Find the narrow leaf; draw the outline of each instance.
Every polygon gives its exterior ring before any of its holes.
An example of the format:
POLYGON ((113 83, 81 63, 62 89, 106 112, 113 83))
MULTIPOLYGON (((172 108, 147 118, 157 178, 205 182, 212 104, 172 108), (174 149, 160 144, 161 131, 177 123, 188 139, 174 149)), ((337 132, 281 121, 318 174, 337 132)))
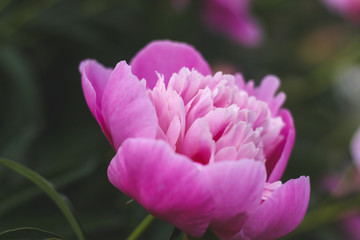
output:
POLYGON ((61 240, 62 238, 53 233, 40 229, 28 227, 22 227, 24 228, 19 228, 8 230, 5 231, 0 233, 0 240, 51 240, 61 240))
POLYGON ((76 234, 79 240, 84 240, 84 236, 79 223, 74 215, 68 202, 60 193, 55 190, 54 186, 45 179, 35 172, 28 168, 20 164, 13 161, 2 158, 0 158, 0 163, 18 173, 23 176, 27 178, 35 184, 45 192, 54 202, 60 209, 65 216, 68 221, 76 234))

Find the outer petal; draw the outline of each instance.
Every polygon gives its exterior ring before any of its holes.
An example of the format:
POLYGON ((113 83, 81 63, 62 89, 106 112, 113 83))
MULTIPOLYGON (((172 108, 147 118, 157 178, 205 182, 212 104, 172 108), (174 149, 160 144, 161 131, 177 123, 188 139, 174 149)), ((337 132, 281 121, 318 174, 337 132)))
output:
POLYGON ((203 58, 199 52, 191 46, 184 43, 174 42, 167 40, 160 40, 158 41, 153 41, 143 48, 132 60, 130 64, 132 67, 132 72, 140 79, 145 78, 147 82, 147 86, 151 89, 154 87, 158 78, 156 72, 163 74, 165 78, 165 84, 167 85, 173 73, 178 72, 182 67, 186 67, 190 69, 194 68, 204 75, 212 74, 210 68, 207 62, 203 58))
POLYGON ((205 166, 203 173, 209 183, 209 187, 215 202, 215 209, 212 221, 211 222, 211 228, 222 238, 226 239, 233 236, 240 231, 242 225, 249 215, 249 212, 259 205, 261 200, 262 192, 264 188, 266 173, 265 168, 263 163, 252 161, 254 160, 243 160, 239 161, 224 161, 205 166))
POLYGON ((351 143, 351 150, 354 161, 359 171, 360 171, 360 128, 358 128, 358 129, 354 135, 354 136, 351 143))
POLYGON ((271 183, 280 180, 287 164, 290 154, 294 144, 295 138, 295 129, 292 117, 290 111, 283 109, 279 112, 279 116, 281 116, 285 124, 282 130, 280 135, 284 136, 284 138, 278 145, 266 162, 266 166, 269 177, 267 181, 271 183))
POLYGON ((125 61, 122 61, 117 64, 111 75, 108 83, 104 92, 103 101, 103 109, 104 119, 112 137, 115 150, 119 147, 126 138, 135 137, 154 138, 156 134, 156 130, 158 126, 158 122, 155 109, 148 96, 145 88, 131 72, 131 67, 127 65, 125 61))
POLYGON ((110 164, 108 171, 108 176, 111 183, 137 201, 149 212, 155 216, 171 223, 193 236, 200 237, 207 229, 213 210, 213 202, 204 178, 202 178, 200 173, 201 165, 193 162, 188 158, 182 155, 176 154, 164 141, 147 139, 128 139, 123 144, 110 164))
POLYGON ((241 232, 233 239, 270 240, 279 238, 294 230, 301 222, 305 214, 308 205, 310 193, 310 183, 308 177, 301 177, 299 178, 290 180, 283 185, 278 189, 264 202, 260 206, 249 218, 244 225, 241 232))
POLYGON ((98 122, 104 133, 110 142, 112 144, 112 140, 105 123, 103 118, 102 107, 102 99, 104 90, 108 82, 112 69, 105 67, 94 60, 85 60, 80 63, 79 70, 82 76, 82 86, 85 98, 89 108, 94 116, 98 122))

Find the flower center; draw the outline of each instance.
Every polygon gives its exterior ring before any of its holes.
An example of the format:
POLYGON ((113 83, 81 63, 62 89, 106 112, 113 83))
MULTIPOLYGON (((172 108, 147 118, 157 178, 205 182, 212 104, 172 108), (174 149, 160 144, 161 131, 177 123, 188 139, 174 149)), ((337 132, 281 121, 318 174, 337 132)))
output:
POLYGON ((163 75, 158 74, 159 79, 153 90, 148 90, 148 94, 155 107, 159 123, 157 138, 167 141, 174 150, 189 157, 194 161, 204 164, 210 164, 214 162, 228 160, 253 159, 265 162, 266 158, 281 140, 280 132, 284 124, 280 117, 273 117, 267 103, 251 96, 243 89, 236 84, 237 78, 231 75, 225 75, 219 72, 212 76, 203 76, 195 70, 190 70, 183 67, 179 72, 172 75, 166 88, 163 75))

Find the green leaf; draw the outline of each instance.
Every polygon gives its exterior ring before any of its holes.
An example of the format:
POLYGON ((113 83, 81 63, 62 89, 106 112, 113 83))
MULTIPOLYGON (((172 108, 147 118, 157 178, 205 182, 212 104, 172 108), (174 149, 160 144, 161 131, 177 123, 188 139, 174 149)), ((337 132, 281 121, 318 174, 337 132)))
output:
POLYGON ((65 216, 68 221, 76 234, 79 240, 84 240, 84 236, 81 229, 80 225, 73 213, 70 205, 67 199, 55 190, 54 186, 50 183, 44 178, 35 172, 28 168, 20 164, 10 160, 2 158, 0 158, 0 163, 27 178, 35 184, 45 192, 54 202, 60 209, 65 216))
POLYGON ((62 238, 53 233, 40 229, 28 227, 22 227, 24 228, 20 228, 8 230, 5 231, 0 233, 0 240, 61 240, 62 238))

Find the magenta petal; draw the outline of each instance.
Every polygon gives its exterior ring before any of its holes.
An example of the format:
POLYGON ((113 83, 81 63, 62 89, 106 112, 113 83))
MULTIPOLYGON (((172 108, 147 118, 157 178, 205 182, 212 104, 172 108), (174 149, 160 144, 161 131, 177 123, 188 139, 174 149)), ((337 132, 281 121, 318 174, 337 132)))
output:
POLYGON ((94 116, 98 122, 104 133, 110 142, 112 144, 112 140, 105 123, 103 118, 102 109, 102 99, 104 91, 109 79, 112 69, 105 67, 94 60, 85 60, 80 63, 79 70, 82 76, 82 86, 85 98, 89 108, 94 116))
POLYGON ((210 68, 207 62, 203 58, 199 52, 191 46, 184 43, 170 41, 168 40, 157 40, 159 41, 154 41, 145 46, 132 60, 130 64, 132 67, 132 72, 140 79, 144 78, 147 82, 147 86, 151 89, 155 86, 158 78, 156 72, 164 75, 165 79, 165 84, 167 85, 173 73, 177 73, 182 67, 186 67, 190 69, 194 68, 204 75, 212 74, 210 68))
POLYGON ((132 197, 138 202, 150 213, 157 217, 173 224, 182 230, 194 236, 199 237, 206 231, 213 211, 213 202, 205 180, 200 173, 201 165, 193 162, 185 156, 174 153, 167 143, 161 140, 141 139, 129 139, 124 142, 111 162, 108 171, 108 176, 111 183, 125 193, 132 197))
POLYGON ((277 239, 293 231, 301 222, 306 212, 309 200, 310 192, 310 183, 308 177, 299 177, 301 178, 289 180, 278 189, 264 202, 256 210, 249 218, 244 225, 241 232, 234 239, 272 240, 277 239))
POLYGON ((145 88, 131 72, 131 67, 127 65, 125 61, 121 61, 116 66, 111 75, 108 83, 104 92, 103 101, 103 112, 105 121, 113 140, 114 148, 117 149, 126 138, 135 137, 154 138, 158 127, 158 122, 154 106, 153 106, 145 88))
POLYGON ((211 228, 221 237, 225 239, 231 237, 240 231, 242 225, 249 215, 252 210, 260 204, 265 182, 266 174, 265 168, 263 163, 258 162, 251 160, 243 160, 239 161, 224 161, 209 165, 205 167, 203 172, 209 184, 209 188, 212 194, 215 204, 214 214, 211 223, 211 228))
POLYGON ((271 183, 280 180, 287 164, 290 154, 294 144, 295 138, 295 129, 292 116, 290 112, 286 109, 282 109, 279 113, 279 116, 281 116, 285 124, 280 134, 285 137, 279 144, 273 152, 266 162, 266 166, 269 177, 267 181, 271 183))

